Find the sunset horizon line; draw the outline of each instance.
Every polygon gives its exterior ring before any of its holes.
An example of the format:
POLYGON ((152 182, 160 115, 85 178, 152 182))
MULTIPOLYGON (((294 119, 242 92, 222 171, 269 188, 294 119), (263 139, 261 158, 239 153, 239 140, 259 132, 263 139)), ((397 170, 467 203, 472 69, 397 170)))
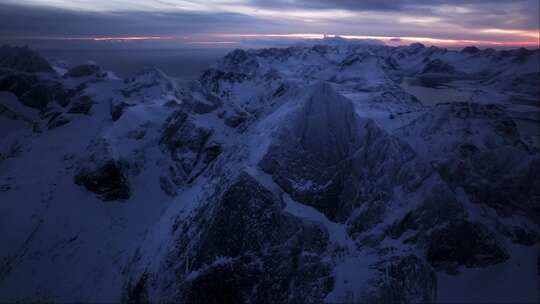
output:
MULTIPOLYGON (((262 39, 282 39, 283 41, 292 40, 321 40, 325 38, 341 38, 349 40, 378 40, 389 46, 408 45, 414 43, 419 43, 436 46, 449 47, 469 46, 490 47, 531 47, 540 48, 540 38, 533 40, 507 41, 503 40, 461 39, 442 38, 421 36, 402 36, 368 35, 332 34, 322 33, 228 33, 212 33, 201 35, 181 35, 177 36, 171 35, 128 35, 110 36, 102 35, 98 36, 70 37, 53 36, 49 37, 17 37, 16 39, 8 37, 0 38, 0 40, 34 40, 83 41, 106 42, 120 42, 165 41, 172 41, 177 40, 187 44, 216 45, 249 43, 251 41, 255 42, 262 39)), ((529 37, 532 35, 520 35, 524 37, 529 37)))

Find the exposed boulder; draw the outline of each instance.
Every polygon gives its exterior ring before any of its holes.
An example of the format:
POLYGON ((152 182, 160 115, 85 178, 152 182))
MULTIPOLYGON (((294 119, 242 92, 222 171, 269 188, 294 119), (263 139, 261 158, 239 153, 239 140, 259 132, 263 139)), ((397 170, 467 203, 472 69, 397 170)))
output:
POLYGON ((57 128, 64 125, 68 124, 71 120, 62 113, 60 112, 52 112, 45 116, 48 120, 47 125, 49 130, 57 128))
POLYGON ((220 117, 223 118, 225 124, 230 127, 232 128, 236 128, 237 127, 247 120, 248 116, 247 112, 232 110, 229 111, 224 111, 219 114, 220 117))
POLYGON ((105 201, 124 200, 130 198, 130 188, 126 171, 126 164, 120 161, 108 160, 103 163, 98 165, 93 168, 83 168, 77 173, 74 180, 77 185, 84 186, 87 190, 95 193, 101 200, 105 201))
POLYGON ((204 154, 203 161, 206 164, 208 164, 218 157, 223 151, 223 147, 220 143, 214 142, 213 143, 209 143, 204 149, 202 153, 203 156, 204 154))
POLYGON ((112 120, 115 121, 119 120, 120 118, 123 114, 131 105, 127 103, 122 101, 123 102, 115 103, 111 102, 110 108, 110 112, 112 120))

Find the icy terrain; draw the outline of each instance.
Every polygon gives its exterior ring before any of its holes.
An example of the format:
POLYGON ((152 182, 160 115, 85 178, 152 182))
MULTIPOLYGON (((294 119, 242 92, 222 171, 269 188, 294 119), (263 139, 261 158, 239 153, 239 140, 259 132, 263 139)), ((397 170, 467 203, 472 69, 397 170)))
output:
POLYGON ((232 51, 194 81, 180 83, 156 69, 147 69, 125 80, 93 63, 77 66, 56 66, 27 48, 0 47, 0 242, 0 302, 25 301, 72 302, 305 303, 540 302, 540 50, 499 51, 469 47, 457 52, 418 44, 399 47, 360 43, 325 43, 287 48, 232 51))

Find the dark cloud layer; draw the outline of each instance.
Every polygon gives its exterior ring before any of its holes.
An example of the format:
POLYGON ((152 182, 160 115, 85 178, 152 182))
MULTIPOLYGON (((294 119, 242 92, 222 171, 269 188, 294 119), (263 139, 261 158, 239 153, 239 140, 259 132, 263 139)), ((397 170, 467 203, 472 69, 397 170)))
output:
POLYGON ((540 26, 539 0, 515 0, 511 1, 485 0, 468 1, 464 0, 361 0, 253 0, 249 2, 231 2, 230 8, 223 4, 221 9, 214 9, 209 5, 209 9, 195 10, 182 10, 174 7, 175 0, 152 0, 143 4, 159 4, 160 10, 137 9, 139 2, 134 1, 130 9, 109 11, 87 11, 47 6, 30 5, 30 0, 20 0, 27 5, 0 3, 0 42, 8 40, 60 37, 137 36, 173 36, 177 37, 215 33, 320 33, 401 37, 428 37, 450 39, 517 41, 534 40, 534 36, 518 36, 514 31, 526 31, 534 33, 540 26), (481 32, 484 29, 508 30, 508 33, 481 32), (344 15, 333 15, 336 9, 349 13, 344 15), (234 6, 241 6, 240 11, 234 6))
POLYGON ((458 24, 500 28, 507 27, 525 29, 540 29, 540 9, 539 0, 455 0, 335 0, 331 1, 325 0, 254 0, 254 6, 278 9, 317 9, 321 10, 334 9, 342 9, 352 11, 397 12, 414 15, 436 16, 458 24), (443 6, 450 8, 446 12, 439 9, 443 6), (451 7, 465 9, 461 11, 457 9, 452 12, 451 7))
POLYGON ((157 35, 161 36, 209 33, 237 31, 249 25, 251 30, 262 30, 272 29, 278 25, 270 21, 259 19, 244 15, 231 13, 179 12, 147 12, 137 11, 115 12, 85 12, 55 8, 0 4, 0 19, 2 23, 0 30, 0 37, 4 38, 27 37, 53 37, 57 36, 66 37, 102 36, 157 35))
POLYGON ((511 3, 516 4, 524 4, 529 6, 537 0, 514 0, 512 1, 504 0, 422 0, 337 0, 330 1, 324 0, 298 0, 294 1, 286 0, 256 0, 252 1, 256 6, 277 7, 284 8, 289 7, 293 7, 321 9, 336 9, 359 10, 401 10, 408 9, 412 7, 433 7, 443 5, 455 6, 470 5, 483 5, 488 4, 494 6, 511 3))

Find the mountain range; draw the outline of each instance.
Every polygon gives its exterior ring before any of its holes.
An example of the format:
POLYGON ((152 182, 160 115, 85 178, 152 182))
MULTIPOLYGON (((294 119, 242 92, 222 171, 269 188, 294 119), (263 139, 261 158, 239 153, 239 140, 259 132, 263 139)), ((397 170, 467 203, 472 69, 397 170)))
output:
POLYGON ((76 66, 58 65, 28 48, 5 46, 0 49, 0 232, 0 301, 95 302, 278 303, 537 302, 540 298, 540 50, 499 50, 468 47, 457 51, 417 44, 395 47, 371 43, 336 42, 280 48, 232 51, 192 81, 178 81, 151 67, 124 80, 92 63, 76 66))

